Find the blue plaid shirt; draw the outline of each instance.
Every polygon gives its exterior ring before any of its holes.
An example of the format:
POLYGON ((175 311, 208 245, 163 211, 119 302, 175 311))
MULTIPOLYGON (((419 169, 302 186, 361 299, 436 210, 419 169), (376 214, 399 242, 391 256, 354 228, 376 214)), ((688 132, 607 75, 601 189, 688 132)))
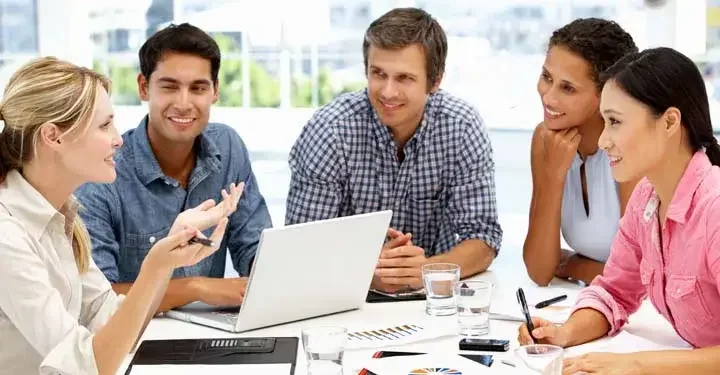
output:
MULTIPOLYGON (((196 165, 189 178, 187 191, 175 180, 164 174, 149 144, 146 117, 138 127, 123 134, 124 146, 118 150, 116 157, 117 180, 111 184, 85 184, 75 193, 84 208, 79 211, 90 234, 93 247, 92 254, 94 261, 111 282, 132 282, 137 278, 142 262, 154 243, 166 236, 177 215, 183 211, 196 206, 208 199, 222 200, 221 191, 234 182, 244 181, 245 187, 237 209, 231 216, 219 251, 193 266, 175 269, 173 277, 201 276, 210 277, 223 277, 225 272, 226 254, 228 249, 235 269, 241 275, 248 276, 250 264, 255 254, 261 231, 272 226, 265 200, 259 191, 246 147, 235 130, 226 125, 211 122, 196 141, 196 165)), ((204 234, 210 235, 215 228, 209 228, 204 234)))
POLYGON ((498 221, 495 187, 493 154, 488 134, 477 111, 467 103, 441 90, 428 96, 422 121, 415 133, 403 148, 405 159, 401 164, 397 156, 397 148, 389 129, 381 124, 369 101, 367 90, 342 95, 317 111, 303 129, 289 156, 291 178, 286 210, 286 225, 388 209, 394 210, 391 227, 413 235, 414 244, 423 248, 428 256, 446 252, 464 240, 480 239, 497 252, 501 245, 502 231, 498 221))

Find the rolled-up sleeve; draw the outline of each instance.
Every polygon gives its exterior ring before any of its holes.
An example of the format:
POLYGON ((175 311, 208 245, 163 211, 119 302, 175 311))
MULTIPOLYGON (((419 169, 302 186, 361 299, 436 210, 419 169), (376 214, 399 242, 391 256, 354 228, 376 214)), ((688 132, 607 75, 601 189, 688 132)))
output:
POLYGON ((98 374, 93 348, 93 333, 81 325, 66 309, 60 291, 51 284, 48 272, 40 256, 34 249, 33 242, 18 224, 7 222, 0 223, 0 247, 3 253, 3 260, 0 264, 0 308, 12 324, 43 359, 40 365, 40 374, 98 374))
POLYGON ((499 223, 496 198, 495 177, 495 167, 492 148, 489 136, 479 115, 474 114, 463 127, 468 131, 463 133, 463 138, 459 140, 457 173, 449 189, 448 214, 459 242, 470 239, 478 239, 484 242, 497 253, 501 246, 503 232, 499 223))
POLYGON ((287 198, 285 224, 289 225, 332 218, 339 216, 343 200, 345 186, 343 182, 346 177, 343 159, 337 136, 327 124, 322 123, 329 120, 317 113, 305 126, 292 148, 289 157, 289 164, 291 175, 290 185, 287 198))
POLYGON ((604 267, 603 274, 595 278, 591 285, 583 290, 578 296, 574 311, 585 308, 590 308, 598 311, 605 316, 610 325, 609 335, 614 335, 627 323, 629 315, 637 311, 643 298, 647 295, 647 291, 641 280, 640 269, 640 264, 642 257, 641 249, 636 240, 636 233, 638 221, 637 214, 629 209, 621 220, 618 232, 612 243, 610 256, 604 267))

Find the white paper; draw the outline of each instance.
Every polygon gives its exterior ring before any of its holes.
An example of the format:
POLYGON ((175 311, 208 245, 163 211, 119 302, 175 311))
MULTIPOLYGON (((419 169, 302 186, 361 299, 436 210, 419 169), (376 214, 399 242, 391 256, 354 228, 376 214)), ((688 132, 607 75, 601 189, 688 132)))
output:
POLYGON ((492 373, 490 368, 455 354, 424 354, 426 355, 403 356, 374 359, 370 360, 365 364, 365 368, 378 375, 414 375, 418 374, 431 375, 435 374, 440 375, 479 375, 492 373))
POLYGON ((191 375, 204 374, 221 375, 230 374, 234 375, 260 373, 264 375, 290 375, 291 363, 285 363, 283 364, 243 364, 221 365, 190 364, 186 365, 165 364, 163 365, 133 365, 130 374, 133 375, 191 375))
MULTIPOLYGON (((540 287, 532 285, 523 285, 523 289, 531 316, 543 318, 554 323, 564 323, 569 317, 576 300, 579 291, 561 287, 540 287), (535 304, 561 295, 567 295, 566 299, 541 309, 535 309, 535 304)), ((526 322, 520 305, 514 296, 512 298, 494 299, 490 309, 490 318, 496 320, 505 320, 521 322, 526 322)))
POLYGON ((393 326, 383 325, 363 327, 359 329, 351 329, 348 334, 348 339, 346 345, 346 350, 363 349, 374 349, 392 346, 398 346, 446 336, 453 336, 457 334, 457 319, 444 321, 446 320, 439 319, 431 324, 405 324, 398 326, 393 326))
POLYGON ((565 349, 564 357, 573 357, 592 352, 628 353, 642 351, 674 350, 681 349, 689 349, 692 347, 680 339, 672 343, 662 343, 645 338, 631 333, 625 330, 623 330, 615 336, 594 341, 589 343, 565 349))

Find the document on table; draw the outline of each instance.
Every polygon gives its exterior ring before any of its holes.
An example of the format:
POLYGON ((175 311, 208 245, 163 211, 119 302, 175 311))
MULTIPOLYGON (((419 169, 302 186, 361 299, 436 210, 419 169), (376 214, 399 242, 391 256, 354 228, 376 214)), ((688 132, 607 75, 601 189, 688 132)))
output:
MULTIPOLYGON (((531 316, 539 317, 558 324, 565 322, 569 317, 577 297, 579 290, 553 286, 543 287, 532 285, 522 285, 524 291, 531 316), (566 299, 541 309, 534 308, 535 304, 561 295, 567 295, 566 299)), ((490 310, 490 318, 496 320, 504 320, 524 322, 525 318, 522 312, 521 307, 516 299, 514 294, 517 288, 514 288, 512 297, 501 298, 495 299, 492 303, 490 310)), ((506 289, 505 293, 510 293, 506 289)))
POLYGON ((565 351, 565 357, 571 357, 593 352, 626 353, 645 351, 672 350, 683 349, 691 349, 691 346, 678 337, 674 342, 665 342, 661 343, 629 332, 624 330, 613 337, 609 337, 578 346, 567 348, 565 351))
POLYGON ((441 319, 423 321, 416 324, 410 323, 391 326, 384 325, 351 327, 348 336, 346 350, 365 349, 377 349, 390 346, 399 346, 446 336, 453 336, 457 334, 457 319, 451 319, 447 320, 441 319))
POLYGON ((284 363, 282 364, 234 364, 230 365, 222 364, 215 365, 203 364, 196 364, 178 365, 174 364, 150 365, 133 365, 130 374, 133 375, 195 375, 199 374, 230 375, 261 373, 264 375, 290 375, 291 363, 284 363))

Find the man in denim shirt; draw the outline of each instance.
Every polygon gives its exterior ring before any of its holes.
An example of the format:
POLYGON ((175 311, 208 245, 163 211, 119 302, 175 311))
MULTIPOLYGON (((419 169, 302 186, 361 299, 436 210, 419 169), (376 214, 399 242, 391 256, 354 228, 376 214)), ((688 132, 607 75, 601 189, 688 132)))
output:
POLYGON ((244 191, 235 212, 230 215, 227 230, 218 252, 194 266, 176 270, 160 309, 162 311, 199 300, 214 305, 238 305, 244 295, 247 277, 223 279, 228 248, 234 267, 241 276, 247 276, 257 247, 261 231, 272 225, 265 201, 258 189, 247 150, 237 133, 225 124, 209 123, 210 107, 218 100, 218 74, 221 56, 218 46, 210 36, 194 26, 183 24, 161 30, 147 40, 139 51, 141 72, 138 77, 138 86, 141 99, 148 102, 149 113, 136 128, 123 134, 124 145, 116 154, 117 180, 111 185, 86 184, 76 194, 85 209, 80 211, 93 242, 93 259, 119 293, 126 293, 136 278, 144 258, 154 243, 166 236, 176 216, 184 210, 198 206, 210 198, 221 203, 220 192, 234 183, 244 183, 244 191))

